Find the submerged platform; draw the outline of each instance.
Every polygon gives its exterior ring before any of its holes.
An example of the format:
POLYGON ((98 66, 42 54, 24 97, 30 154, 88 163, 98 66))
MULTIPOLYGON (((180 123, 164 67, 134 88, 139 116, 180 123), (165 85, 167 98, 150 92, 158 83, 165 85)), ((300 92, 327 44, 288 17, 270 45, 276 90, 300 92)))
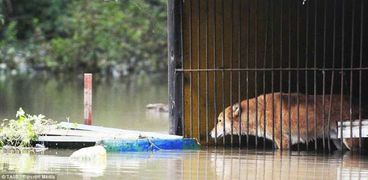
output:
POLYGON ((66 122, 62 122, 54 126, 51 126, 38 135, 36 142, 45 144, 47 147, 64 148, 81 148, 95 145, 96 143, 101 144, 105 147, 107 151, 114 152, 154 151, 161 150, 184 150, 199 149, 199 145, 196 139, 188 138, 184 138, 180 136, 164 134, 152 132, 146 132, 104 127, 71 123, 66 122))

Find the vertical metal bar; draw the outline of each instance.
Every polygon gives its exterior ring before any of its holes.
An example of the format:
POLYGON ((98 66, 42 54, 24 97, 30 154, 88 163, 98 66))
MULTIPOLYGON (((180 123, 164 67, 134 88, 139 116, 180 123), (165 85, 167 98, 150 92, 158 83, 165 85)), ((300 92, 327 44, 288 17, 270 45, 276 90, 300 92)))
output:
MULTIPOLYGON (((200 108, 200 71, 198 71, 197 74, 197 122, 198 138, 197 136, 199 143, 201 140, 201 127, 200 108)), ((200 45, 201 39, 201 29, 200 27, 201 23, 200 6, 200 1, 198 1, 198 9, 197 7, 198 15, 198 19, 197 30, 198 34, 197 39, 198 37, 198 42, 197 47, 198 45, 197 53, 198 65, 198 69, 201 69, 200 63, 201 59, 200 57, 201 49, 200 45)))
MULTIPOLYGON (((275 113, 274 96, 274 5, 273 0, 271 0, 271 37, 271 64, 272 68, 271 73, 271 84, 272 102, 272 141, 275 145, 275 113)), ((272 147, 275 148, 275 146, 272 147)))
MULTIPOLYGON (((337 0, 334 0, 334 10, 333 27, 333 31, 332 56, 332 69, 336 68, 335 67, 336 48, 336 32, 337 8, 337 0)), ((327 125, 328 123, 328 142, 329 142, 331 137, 330 134, 331 124, 330 126, 331 120, 332 102, 333 89, 334 85, 334 77, 335 71, 333 70, 332 72, 331 79, 330 96, 329 105, 328 120, 327 125)), ((336 136, 335 138, 337 138, 336 136)))
MULTIPOLYGON (((230 32, 231 38, 231 43, 230 58, 229 57, 230 63, 230 68, 233 69, 234 51, 233 53, 234 49, 233 43, 234 41, 233 37, 234 25, 233 27, 234 19, 234 15, 233 10, 234 12, 233 3, 234 5, 233 1, 235 0, 231 0, 231 34, 230 32)), ((233 91, 232 87, 233 77, 233 71, 230 71, 230 81, 229 85, 230 97, 230 106, 233 106, 233 91)), ((233 113, 231 113, 231 127, 230 142, 232 148, 233 146, 233 121, 234 123, 233 117, 233 113)))
POLYGON ((297 15, 296 19, 297 27, 297 46, 296 44, 297 52, 297 78, 297 82, 296 86, 297 90, 297 126, 297 149, 299 152, 300 148, 300 108, 299 93, 300 89, 299 88, 299 77, 300 59, 300 45, 299 47, 300 39, 300 29, 299 25, 300 11, 300 5, 301 4, 297 3, 297 15))
POLYGON ((221 61, 222 71, 221 75, 222 81, 222 106, 223 118, 224 123, 223 126, 223 144, 224 146, 226 142, 225 137, 225 131, 226 127, 225 122, 226 122, 225 109, 225 92, 224 85, 225 81, 224 81, 225 76, 224 65, 225 60, 224 57, 224 43, 225 31, 225 27, 224 22, 225 24, 224 18, 225 14, 224 5, 224 1, 226 0, 222 0, 222 29, 221 46, 221 50, 222 54, 221 61))
MULTIPOLYGON (((180 97, 181 97, 181 108, 182 106, 181 113, 181 120, 182 136, 185 137, 186 137, 185 132, 185 102, 184 97, 185 93, 184 84, 184 72, 182 72, 181 75, 181 94, 177 95, 180 97)), ((180 20, 181 21, 180 26, 181 26, 180 28, 181 34, 180 32, 181 41, 180 45, 181 45, 180 49, 181 55, 180 53, 181 62, 180 66, 178 66, 184 69, 184 48, 184 40, 183 36, 184 32, 183 27, 183 3, 181 0, 180 5, 180 11, 181 15, 180 20)))
MULTIPOLYGON (((291 137, 291 99, 291 70, 289 70, 288 71, 288 138, 289 144, 288 142, 289 151, 291 151, 292 140, 291 137)), ((291 8, 291 2, 289 2, 288 18, 289 22, 288 33, 288 65, 289 69, 291 68, 291 42, 292 44, 291 37, 291 29, 292 23, 291 8)))
MULTIPOLYGON (((246 68, 249 68, 249 51, 250 37, 249 33, 250 35, 250 4, 251 0, 248 0, 247 16, 247 41, 246 54, 247 52, 246 59, 246 68)), ((247 132, 246 141, 247 149, 249 146, 249 71, 246 71, 246 87, 247 111, 247 132)))
POLYGON ((345 52, 344 54, 345 46, 345 8, 345 0, 342 0, 342 30, 341 39, 342 37, 341 44, 342 42, 341 47, 341 74, 340 91, 340 125, 341 129, 340 134, 342 139, 341 143, 341 147, 343 147, 343 109, 343 98, 344 90, 343 86, 344 80, 344 60, 345 52))
MULTIPOLYGON (((216 1, 213 1, 213 48, 214 46, 213 52, 214 64, 213 66, 215 70, 217 67, 217 60, 216 53, 217 49, 216 42, 216 14, 217 16, 216 9, 216 1)), ((213 92, 214 90, 214 115, 215 113, 214 119, 215 133, 215 137, 214 142, 216 147, 217 145, 217 108, 217 81, 216 74, 217 76, 217 71, 214 71, 214 77, 213 81, 214 87, 213 92)))
MULTIPOLYGON (((255 117, 255 143, 256 149, 258 146, 258 91, 257 93, 258 89, 257 84, 258 79, 257 77, 258 71, 254 71, 255 73, 255 102, 256 100, 255 107, 255 112, 256 110, 255 117)), ((257 40, 258 42, 257 33, 258 29, 257 24, 258 26, 257 17, 257 6, 258 8, 257 2, 259 1, 255 0, 255 7, 254 24, 254 32, 255 44, 255 48, 254 61, 255 65, 254 65, 257 70, 257 45, 258 47, 257 40)))
POLYGON ((283 0, 280 0, 280 20, 280 82, 279 80, 280 84, 280 146, 281 152, 283 149, 283 136, 282 131, 283 125, 282 106, 283 105, 282 102, 283 99, 282 94, 283 94, 282 91, 283 87, 282 89, 283 82, 282 84, 282 75, 283 71, 282 70, 283 52, 283 16, 283 0))
MULTIPOLYGON (((266 126, 267 128, 266 119, 266 71, 263 71, 263 127, 264 125, 263 132, 263 149, 265 149, 266 145, 266 126)), ((266 31, 264 49, 264 57, 263 68, 266 68, 267 54, 268 35, 269 17, 269 6, 267 2, 266 4, 266 19, 266 31)))
POLYGON ((315 5, 314 20, 314 128, 315 150, 317 151, 317 114, 317 105, 316 107, 317 101, 317 97, 316 99, 317 91, 317 84, 316 86, 317 77, 316 73, 318 72, 316 71, 317 65, 317 26, 318 22, 317 21, 318 9, 317 7, 318 3, 319 2, 315 1, 315 5))
MULTIPOLYGON (((242 115, 241 97, 241 73, 242 72, 238 71, 238 97, 239 111, 238 118, 239 118, 238 122, 239 124, 238 129, 239 147, 240 149, 242 145, 242 120, 241 113, 242 115)), ((241 41, 242 28, 241 21, 242 23, 241 18, 242 17, 241 10, 242 6, 241 2, 243 1, 239 0, 239 18, 239 23, 238 42, 238 67, 240 70, 241 66, 241 41)))
MULTIPOLYGON (((209 136, 208 138, 209 130, 209 93, 209 73, 210 72, 206 71, 206 77, 205 75, 206 81, 205 85, 206 91, 206 95, 205 93, 206 99, 206 143, 208 146, 209 140, 209 136)), ((206 62, 206 69, 210 68, 209 67, 209 53, 208 49, 209 39, 208 35, 209 33, 209 3, 210 2, 206 1, 206 31, 205 29, 206 35, 206 41, 205 50, 206 58, 205 56, 206 62)))
MULTIPOLYGON (((355 21, 355 3, 356 2, 352 1, 352 29, 351 34, 352 32, 351 41, 351 50, 350 54, 351 56, 350 63, 350 67, 353 68, 354 56, 354 41, 355 35, 354 31, 355 21)), ((350 140, 352 141, 353 132, 352 128, 353 124, 352 120, 353 116, 352 112, 353 112, 352 106, 353 86, 353 71, 351 68, 350 73, 350 97, 349 102, 350 108, 349 106, 350 112, 349 110, 350 120, 350 140)), ((354 146, 350 147, 353 148, 350 150, 354 151, 354 146)))
MULTIPOLYGON (((361 106, 362 102, 362 71, 360 68, 359 73, 359 151, 362 152, 362 112, 361 114, 362 108, 361 106)), ((364 0, 361 0, 361 5, 360 30, 360 58, 359 67, 362 68, 363 56, 363 35, 364 17, 364 0)))
MULTIPOLYGON (((326 64, 326 43, 327 23, 327 0, 324 0, 324 19, 323 24, 324 22, 323 39, 323 61, 322 80, 322 95, 323 117, 323 132, 322 136, 323 142, 323 148, 325 151, 325 138, 326 134, 325 129, 326 129, 325 120, 326 120, 325 115, 325 94, 326 84, 325 86, 326 80, 326 76, 325 72, 326 64)), ((328 145, 328 149, 330 152, 330 145, 328 145)))
MULTIPOLYGON (((306 149, 309 150, 309 111, 308 113, 309 106, 308 108, 309 104, 308 85, 308 72, 309 71, 305 70, 305 92, 306 100, 305 104, 306 108, 306 149)), ((309 54, 309 4, 307 4, 306 7, 306 44, 305 57, 306 55, 305 63, 305 67, 308 68, 309 54)))
MULTIPOLYGON (((189 59, 190 69, 194 68, 192 66, 192 1, 189 1, 190 11, 188 16, 189 20, 189 35, 188 39, 189 43, 189 59)), ((189 98, 190 110, 190 136, 192 139, 193 135, 193 109, 192 105, 193 101, 192 84, 192 78, 193 74, 191 70, 189 76, 189 83, 190 81, 189 88, 189 92, 190 100, 189 98)))

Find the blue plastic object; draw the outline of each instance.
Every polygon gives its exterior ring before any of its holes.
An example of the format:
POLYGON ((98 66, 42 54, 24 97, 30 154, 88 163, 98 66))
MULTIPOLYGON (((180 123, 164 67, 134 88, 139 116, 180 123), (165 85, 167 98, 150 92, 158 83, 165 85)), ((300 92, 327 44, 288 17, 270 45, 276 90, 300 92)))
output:
POLYGON ((143 152, 148 151, 169 150, 192 150, 199 149, 199 145, 196 139, 187 138, 179 139, 156 139, 142 138, 144 139, 131 140, 123 139, 103 140, 101 143, 105 148, 108 152, 143 152))

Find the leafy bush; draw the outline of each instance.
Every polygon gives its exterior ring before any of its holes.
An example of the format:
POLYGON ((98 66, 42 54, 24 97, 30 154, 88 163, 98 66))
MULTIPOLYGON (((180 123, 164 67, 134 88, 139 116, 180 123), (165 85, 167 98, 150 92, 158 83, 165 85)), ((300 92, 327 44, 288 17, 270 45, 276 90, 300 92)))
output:
POLYGON ((37 134, 44 131, 47 125, 55 124, 54 120, 49 119, 45 119, 45 116, 41 114, 39 115, 30 115, 25 113, 21 107, 17 112, 16 119, 7 120, 9 119, 4 119, 1 125, 0 134, 0 143, 2 146, 5 145, 16 146, 27 147, 31 145, 31 141, 37 139, 37 134))

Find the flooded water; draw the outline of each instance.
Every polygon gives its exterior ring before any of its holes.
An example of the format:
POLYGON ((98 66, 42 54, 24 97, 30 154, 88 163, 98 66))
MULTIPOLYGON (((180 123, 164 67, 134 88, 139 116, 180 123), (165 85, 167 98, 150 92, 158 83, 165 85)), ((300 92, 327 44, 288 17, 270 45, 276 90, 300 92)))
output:
POLYGON ((104 179, 278 179, 282 180, 287 179, 367 179, 368 175, 368 164, 367 159, 347 153, 343 155, 340 153, 333 155, 320 155, 300 153, 282 154, 278 152, 266 151, 237 150, 210 149, 206 150, 177 152, 173 151, 163 152, 141 153, 108 154, 106 160, 95 162, 74 161, 68 158, 72 151, 68 150, 49 150, 42 154, 25 153, 21 154, 1 154, 0 161, 0 165, 3 173, 43 173, 56 174, 58 179, 91 179, 95 178, 104 179))
MULTIPOLYGON (((284 153, 277 151, 262 151, 214 148, 204 149, 196 151, 169 151, 134 153, 108 153, 106 159, 101 159, 97 161, 75 161, 68 158, 74 150, 51 149, 41 153, 0 153, 0 174, 19 174, 28 173, 35 174, 42 173, 55 174, 58 179, 368 179, 368 157, 355 155, 348 152, 343 154, 339 152, 329 155, 300 152, 284 153)), ((137 78, 133 81, 101 80, 94 82, 94 124, 112 127, 160 132, 167 132, 168 126, 168 119, 167 114, 149 112, 145 111, 145 104, 160 102, 164 104, 167 100, 167 89, 166 78, 160 77, 154 78, 137 78)), ((0 80, 0 118, 13 118, 18 107, 23 107, 26 112, 33 114, 42 113, 55 120, 61 121, 69 117, 70 121, 82 123, 83 107, 83 82, 79 76, 75 78, 6 78, 0 80)))
MULTIPOLYGON (((130 80, 105 80, 94 77, 93 88, 93 124, 119 128, 163 132, 167 133, 168 127, 168 113, 157 113, 145 110, 146 104, 153 103, 166 103, 168 98, 167 82, 166 77, 144 77, 135 77, 130 80)), ((8 77, 0 80, 0 119, 9 118, 15 118, 16 111, 21 107, 28 113, 33 114, 43 114, 52 119, 59 121, 65 121, 67 117, 72 122, 83 123, 83 80, 81 76, 75 75, 76 76, 61 77, 57 78, 51 77, 46 78, 44 77, 8 77)))

